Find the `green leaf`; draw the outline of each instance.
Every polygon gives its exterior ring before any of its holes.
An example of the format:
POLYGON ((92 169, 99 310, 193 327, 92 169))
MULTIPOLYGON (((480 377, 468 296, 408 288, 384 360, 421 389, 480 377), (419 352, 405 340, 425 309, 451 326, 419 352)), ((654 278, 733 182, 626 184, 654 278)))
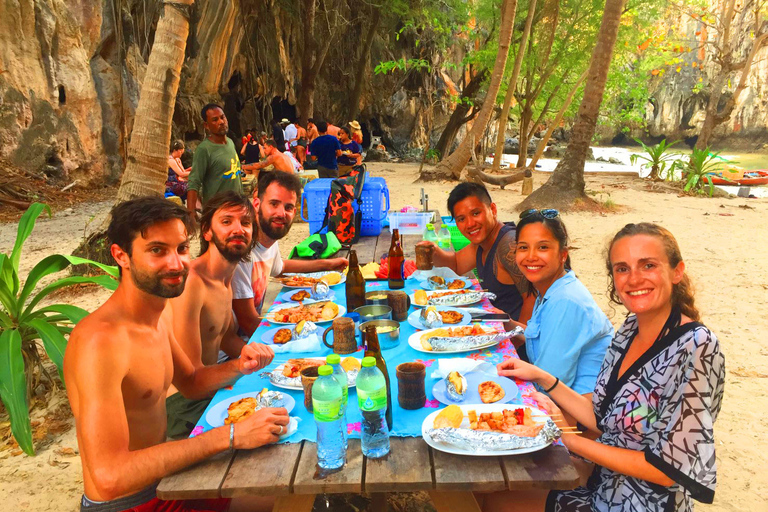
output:
POLYGON ((11 260, 6 254, 0 254, 0 281, 5 283, 11 295, 15 296, 18 292, 19 288, 19 280, 17 271, 13 267, 11 260))
POLYGON ((40 261, 30 272, 26 280, 19 298, 20 305, 23 305, 38 283, 42 278, 50 274, 61 271, 71 264, 75 265, 84 264, 88 264, 93 265, 105 271, 109 275, 116 278, 118 277, 118 272, 116 267, 105 265, 86 259, 73 256, 56 254, 47 257, 40 261))
POLYGON ((0 310, 0 327, 5 328, 3 329, 12 327, 13 323, 9 315, 4 312, 5 311, 0 310))
POLYGON ((21 336, 17 329, 6 329, 0 335, 0 398, 9 414, 11 422, 11 429, 14 437, 23 451, 29 455, 34 455, 26 389, 26 381, 24 363, 21 348, 21 336))
POLYGON ((90 313, 86 310, 76 306, 65 304, 58 304, 47 306, 36 311, 35 314, 53 312, 59 313, 68 319, 71 323, 76 324, 78 323, 90 313))
POLYGON ((50 206, 39 203, 33 203, 25 212, 20 219, 17 232, 17 237, 11 255, 11 261, 14 269, 18 274, 18 269, 21 253, 22 246, 31 233, 34 228, 35 222, 44 209, 48 212, 49 217, 52 216, 50 206))
POLYGON ((36 330, 43 342, 46 352, 50 358, 56 365, 62 382, 64 382, 63 371, 63 361, 66 348, 67 342, 63 335, 52 325, 41 319, 37 319, 27 323, 36 330))
POLYGON ((21 306, 18 302, 14 294, 9 290, 6 282, 0 279, 0 303, 5 309, 9 315, 16 317, 21 306))
POLYGON ((86 283, 93 283, 98 284, 110 290, 114 290, 118 287, 119 282, 109 276, 74 276, 61 279, 54 282, 48 285, 35 296, 26 307, 23 312, 19 317, 19 322, 24 322, 34 309, 35 306, 46 296, 56 290, 73 284, 86 283))

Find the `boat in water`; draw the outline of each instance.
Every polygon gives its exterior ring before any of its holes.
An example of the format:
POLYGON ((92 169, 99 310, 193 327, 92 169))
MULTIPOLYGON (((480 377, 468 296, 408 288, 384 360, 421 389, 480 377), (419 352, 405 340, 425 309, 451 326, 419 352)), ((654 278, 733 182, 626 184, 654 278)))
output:
POLYGON ((751 171, 744 171, 743 176, 740 177, 726 178, 719 174, 710 174, 710 176, 714 185, 730 185, 751 186, 764 185, 768 184, 768 170, 755 170, 751 171))

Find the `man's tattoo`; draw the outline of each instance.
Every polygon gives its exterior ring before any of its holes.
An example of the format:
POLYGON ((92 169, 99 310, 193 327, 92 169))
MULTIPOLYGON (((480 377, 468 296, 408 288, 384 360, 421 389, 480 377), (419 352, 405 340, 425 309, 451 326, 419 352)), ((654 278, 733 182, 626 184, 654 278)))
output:
POLYGON ((529 284, 527 280, 523 275, 518 266, 515 259, 516 245, 515 237, 512 232, 508 232, 501 239, 497 247, 494 265, 494 273, 497 273, 499 264, 510 274, 519 292, 524 294, 529 292, 529 284))

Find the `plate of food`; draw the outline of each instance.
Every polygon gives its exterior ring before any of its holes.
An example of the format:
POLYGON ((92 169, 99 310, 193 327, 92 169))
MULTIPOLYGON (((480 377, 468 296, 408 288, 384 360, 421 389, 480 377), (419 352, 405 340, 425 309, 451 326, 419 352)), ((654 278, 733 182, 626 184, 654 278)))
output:
POLYGON ((471 290, 447 290, 443 291, 435 290, 429 291, 421 290, 417 290, 410 296, 412 305, 419 307, 425 307, 429 305, 438 305, 456 307, 476 305, 484 299, 484 292, 480 292, 471 290), (440 299, 441 304, 429 303, 431 299, 440 299))
POLYGON ((458 327, 443 327, 416 332, 409 337, 408 342, 411 347, 420 352, 445 354, 467 352, 486 348, 494 346, 504 339, 508 338, 510 333, 505 333, 481 324, 474 324, 458 327))
POLYGON ((264 388, 260 391, 249 392, 226 399, 212 406, 208 411, 206 415, 206 420, 211 426, 216 427, 238 422, 253 414, 257 410, 267 407, 283 407, 290 413, 295 405, 295 400, 288 394, 264 388))
POLYGON ((470 279, 460 277, 455 279, 450 278, 446 279, 440 276, 434 276, 420 281, 420 286, 425 290, 459 290, 466 289, 472 286, 472 283, 470 279))
MULTIPOLYGON (((300 373, 302 369, 312 366, 321 366, 326 364, 325 358, 298 358, 296 359, 290 359, 286 362, 279 365, 269 373, 270 382, 274 385, 281 388, 295 390, 303 390, 300 373)), ((350 356, 342 359, 341 364, 347 373, 348 383, 348 387, 354 387, 356 383, 356 379, 361 367, 361 360, 350 356)))
MULTIPOLYGON (((442 320, 442 326, 461 326, 468 325, 472 319, 471 314, 460 309, 443 306, 433 307, 442 320)), ((423 323, 421 315, 424 309, 417 309, 409 314, 407 321, 412 326, 418 330, 422 330, 430 328, 423 323)))
POLYGON ((313 299, 311 293, 311 288, 302 288, 300 289, 293 289, 278 296, 278 300, 289 302, 302 302, 307 304, 316 302, 329 301, 333 301, 335 298, 335 293, 333 290, 329 290, 329 295, 322 299, 313 299))
POLYGON ((428 445, 440 451, 457 455, 488 456, 514 455, 534 452, 546 448, 563 433, 544 412, 529 406, 519 405, 479 404, 477 405, 450 405, 442 410, 434 412, 425 418, 422 427, 422 436, 428 445))
POLYGON ((507 403, 516 398, 519 392, 517 386, 513 380, 498 375, 494 376, 478 372, 470 372, 464 375, 454 370, 447 377, 436 382, 432 390, 434 398, 446 405, 457 404, 478 404, 493 403, 500 404, 507 403))
POLYGON ((316 272, 300 274, 284 274, 283 277, 277 278, 285 287, 292 288, 310 288, 316 283, 321 280, 325 282, 330 286, 333 286, 345 283, 346 279, 346 275, 340 272, 334 271, 328 271, 326 272, 316 272))
POLYGON ((276 324, 288 325, 295 324, 303 320, 318 323, 326 323, 346 314, 345 306, 341 306, 329 301, 308 304, 294 303, 287 303, 274 306, 267 314, 265 318, 269 321, 276 324))

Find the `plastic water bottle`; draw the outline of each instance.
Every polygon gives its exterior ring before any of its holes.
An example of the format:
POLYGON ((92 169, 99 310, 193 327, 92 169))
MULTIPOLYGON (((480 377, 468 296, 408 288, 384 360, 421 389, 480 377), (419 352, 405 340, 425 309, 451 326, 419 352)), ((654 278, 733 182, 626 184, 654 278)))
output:
POLYGON ((387 402, 386 382, 382 373, 376 366, 375 357, 365 357, 362 361, 362 368, 358 375, 356 382, 358 401, 362 416, 361 438, 362 454, 369 458, 380 458, 390 452, 389 431, 386 420, 387 402))
POLYGON ((434 225, 431 223, 427 223, 423 235, 423 240, 431 241, 437 245, 437 236, 434 229, 434 225))
POLYGON ((442 224, 437 234, 437 245, 442 249, 447 251, 451 251, 451 236, 447 224, 442 224))
POLYGON ((342 467, 346 461, 346 450, 344 446, 344 432, 347 426, 343 424, 342 404, 343 398, 341 387, 333 374, 333 369, 328 365, 323 365, 318 370, 319 377, 312 386, 312 396, 313 412, 317 429, 317 445, 318 465, 323 469, 336 469, 342 467))
POLYGON ((346 450, 348 446, 348 439, 346 427, 347 423, 346 413, 348 401, 348 381, 346 372, 340 363, 341 359, 338 354, 330 354, 326 359, 326 364, 332 367, 333 371, 333 376, 337 379, 342 391, 342 407, 343 431, 343 441, 344 449, 346 450))

